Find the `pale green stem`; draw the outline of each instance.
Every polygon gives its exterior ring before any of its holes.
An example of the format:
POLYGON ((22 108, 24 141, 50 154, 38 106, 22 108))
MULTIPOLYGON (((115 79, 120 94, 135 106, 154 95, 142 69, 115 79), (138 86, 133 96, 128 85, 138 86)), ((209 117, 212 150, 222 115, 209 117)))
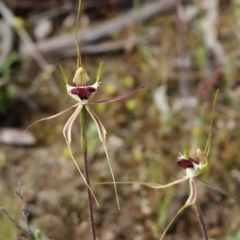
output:
POLYGON ((90 226, 91 228, 92 240, 96 240, 97 238, 96 234, 96 230, 93 211, 92 195, 89 188, 90 186, 90 182, 88 169, 87 152, 87 146, 86 127, 87 111, 85 106, 84 105, 80 114, 81 133, 81 149, 84 162, 84 174, 86 181, 88 185, 86 188, 88 199, 88 210, 90 226))

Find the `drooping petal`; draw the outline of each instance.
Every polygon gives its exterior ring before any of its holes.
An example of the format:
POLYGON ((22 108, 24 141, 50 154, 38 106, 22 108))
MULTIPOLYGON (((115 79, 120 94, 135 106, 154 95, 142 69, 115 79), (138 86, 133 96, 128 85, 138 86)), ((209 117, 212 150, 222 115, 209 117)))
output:
POLYGON ((227 192, 221 189, 206 182, 198 178, 196 178, 196 179, 204 184, 208 187, 213 189, 219 192, 228 197, 233 199, 234 200, 239 204, 240 204, 240 201, 236 198, 227 192))
POLYGON ((96 202, 97 205, 99 206, 98 202, 94 194, 86 180, 78 165, 76 160, 75 159, 72 153, 71 146, 71 134, 72 126, 75 120, 79 115, 80 112, 82 108, 82 106, 80 103, 72 115, 68 120, 65 125, 63 129, 63 134, 66 141, 69 152, 70 155, 81 176, 83 180, 89 189, 96 202))
POLYGON ((119 210, 120 208, 120 206, 118 196, 116 184, 115 179, 111 165, 111 164, 107 148, 106 143, 106 131, 103 125, 98 117, 88 105, 86 105, 86 108, 96 125, 98 130, 99 138, 103 145, 104 150, 107 158, 110 169, 110 170, 112 177, 115 191, 117 203, 119 210))
POLYGON ((189 179, 190 189, 190 195, 186 203, 185 202, 186 207, 187 207, 195 203, 197 198, 197 193, 195 181, 193 178, 191 178, 189 179))
MULTIPOLYGON (((146 186, 151 188, 158 189, 167 188, 174 185, 182 182, 188 179, 188 177, 187 176, 184 176, 180 177, 176 179, 172 182, 164 185, 162 185, 155 183, 138 182, 114 182, 117 184, 138 184, 146 186)), ((109 184, 113 184, 113 182, 101 182, 99 183, 93 183, 99 185, 109 184)))
POLYGON ((197 196, 197 194, 195 182, 193 178, 191 178, 189 179, 190 189, 190 194, 188 200, 186 202, 180 209, 177 213, 172 219, 164 231, 160 238, 160 240, 163 240, 164 236, 165 236, 167 231, 173 222, 176 218, 183 210, 189 206, 194 204, 196 200, 197 196))
POLYGON ((47 117, 41 119, 33 123, 25 129, 25 130, 22 135, 24 136, 25 132, 31 127, 37 123, 43 121, 52 119, 57 117, 68 111, 73 108, 79 105, 79 104, 80 103, 76 104, 65 110, 60 112, 60 113, 47 117))
POLYGON ((73 123, 74 122, 76 118, 79 114, 82 108, 82 105, 80 104, 78 104, 78 106, 74 112, 68 120, 65 125, 63 129, 63 134, 66 140, 70 145, 71 143, 71 131, 73 123))
POLYGON ((132 91, 118 96, 108 99, 97 101, 92 102, 92 103, 96 104, 108 102, 112 102, 120 100, 125 98, 138 91, 144 88, 146 85, 145 85, 141 87, 132 91))

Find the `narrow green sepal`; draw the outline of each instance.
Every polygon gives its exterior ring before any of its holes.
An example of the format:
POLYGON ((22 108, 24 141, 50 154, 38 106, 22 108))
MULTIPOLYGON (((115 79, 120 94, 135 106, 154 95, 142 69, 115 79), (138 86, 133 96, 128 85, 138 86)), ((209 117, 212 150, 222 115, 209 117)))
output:
POLYGON ((102 75, 103 71, 104 61, 102 61, 99 66, 96 74, 96 82, 98 82, 102 75))
POLYGON ((60 66, 61 71, 63 80, 64 80, 66 84, 68 84, 68 80, 64 70, 62 66, 60 66))
POLYGON ((189 151, 188 147, 184 147, 184 156, 187 160, 189 157, 189 151))

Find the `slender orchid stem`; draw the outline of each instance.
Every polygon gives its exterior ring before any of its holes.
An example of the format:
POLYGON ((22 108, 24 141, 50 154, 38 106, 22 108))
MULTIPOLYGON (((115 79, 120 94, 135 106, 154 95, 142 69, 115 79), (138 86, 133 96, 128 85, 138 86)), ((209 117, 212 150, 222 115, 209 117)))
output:
POLYGON ((96 240, 97 238, 96 234, 96 230, 94 218, 93 209, 92 195, 90 191, 88 186, 90 186, 90 182, 88 169, 87 152, 87 146, 86 127, 86 123, 87 113, 86 108, 84 105, 80 114, 81 133, 81 149, 84 162, 84 174, 86 181, 88 185, 86 188, 88 200, 88 210, 90 227, 91 227, 92 240, 96 240))
POLYGON ((198 203, 194 204, 193 208, 194 210, 200 225, 204 239, 207 240, 208 240, 208 237, 206 227, 202 216, 201 211, 197 204, 198 203))

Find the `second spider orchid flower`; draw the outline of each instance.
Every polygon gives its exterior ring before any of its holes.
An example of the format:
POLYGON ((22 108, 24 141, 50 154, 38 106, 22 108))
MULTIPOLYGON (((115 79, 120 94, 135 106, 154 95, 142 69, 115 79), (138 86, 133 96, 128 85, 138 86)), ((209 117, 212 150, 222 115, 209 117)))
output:
MULTIPOLYGON (((167 231, 173 222, 180 213, 186 208, 190 206, 195 204, 197 197, 197 192, 196 185, 195 181, 196 179, 204 184, 209 187, 233 199, 237 202, 239 201, 234 197, 225 191, 221 189, 197 178, 196 177, 206 171, 209 166, 208 159, 208 152, 209 146, 207 145, 205 150, 204 153, 201 149, 197 149, 197 156, 198 162, 194 159, 189 157, 187 149, 182 155, 181 152, 177 162, 179 166, 185 169, 186 173, 186 175, 178 178, 171 182, 167 184, 163 185, 161 185, 153 183, 147 183, 141 182, 140 184, 148 186, 157 189, 166 188, 182 182, 188 180, 189 180, 190 189, 190 193, 188 198, 184 205, 180 208, 176 214, 172 219, 165 229, 163 233, 160 238, 160 240, 162 240, 166 234, 167 231)), ((207 144, 210 143, 211 142, 207 142, 207 144)))
POLYGON ((63 129, 63 134, 66 141, 69 152, 72 159, 85 183, 91 192, 98 206, 98 202, 95 196, 87 182, 74 157, 72 153, 71 147, 71 143, 72 139, 71 136, 72 130, 72 126, 75 120, 79 115, 82 109, 85 108, 93 120, 97 127, 99 138, 103 145, 104 150, 107 158, 114 185, 115 192, 118 206, 120 208, 115 180, 106 144, 106 131, 102 123, 90 106, 90 104, 97 104, 117 101, 127 97, 141 89, 146 86, 143 86, 139 88, 128 93, 123 94, 113 98, 97 101, 91 102, 89 101, 91 97, 97 90, 100 85, 99 81, 102 75, 103 69, 103 62, 101 62, 96 75, 96 81, 93 85, 88 85, 89 77, 85 69, 81 65, 77 70, 74 76, 73 81, 77 86, 71 86, 68 84, 68 80, 64 71, 62 67, 61 68, 63 78, 66 84, 67 93, 78 102, 69 108, 57 114, 39 120, 30 125, 25 131, 35 124, 41 121, 48 120, 55 118, 59 116, 73 108, 77 108, 75 110, 66 123, 63 129))
MULTIPOLYGON (((189 156, 188 149, 185 149, 182 155, 181 152, 177 162, 179 166, 185 169, 185 175, 176 179, 171 182, 167 184, 161 185, 156 183, 136 182, 117 182, 117 184, 138 184, 150 187, 156 189, 160 189, 167 188, 187 180, 189 181, 190 189, 190 193, 188 198, 184 205, 180 208, 176 214, 172 219, 165 229, 160 238, 162 240, 166 234, 167 231, 173 222, 180 213, 186 208, 192 205, 194 205, 197 199, 197 192, 195 178, 207 186, 218 191, 219 192, 233 199, 238 203, 238 200, 225 191, 217 187, 213 186, 208 183, 197 178, 196 177, 203 173, 208 169, 209 165, 208 157, 210 149, 211 135, 213 116, 212 116, 210 126, 210 130, 204 151, 197 149, 197 156, 196 160, 190 157, 189 156)), ((218 90, 215 95, 213 107, 212 111, 212 115, 214 110, 216 100, 217 98, 218 90)), ((99 184, 110 184, 109 183, 96 183, 99 184)))
MULTIPOLYGON (((184 154, 180 154, 180 155, 177 162, 179 166, 185 169, 186 173, 184 176, 178 178, 167 184, 163 185, 157 184, 157 183, 135 182, 115 182, 118 184, 138 184, 146 186, 152 188, 156 189, 160 189, 167 188, 187 180, 189 181, 190 189, 190 193, 188 198, 184 205, 181 207, 172 219, 165 229, 160 238, 160 240, 162 240, 165 236, 167 231, 173 222, 176 218, 183 210, 192 205, 194 205, 197 199, 196 179, 204 184, 209 187, 233 199, 237 202, 239 201, 234 197, 225 191, 221 189, 197 178, 195 178, 204 172, 205 172, 208 167, 208 158, 207 160, 208 151, 204 151, 204 152, 199 149, 197 149, 197 158, 199 161, 189 157, 188 152, 189 151, 185 151, 184 154)), ((96 183, 99 184, 109 184, 109 182, 107 183, 96 183)))

